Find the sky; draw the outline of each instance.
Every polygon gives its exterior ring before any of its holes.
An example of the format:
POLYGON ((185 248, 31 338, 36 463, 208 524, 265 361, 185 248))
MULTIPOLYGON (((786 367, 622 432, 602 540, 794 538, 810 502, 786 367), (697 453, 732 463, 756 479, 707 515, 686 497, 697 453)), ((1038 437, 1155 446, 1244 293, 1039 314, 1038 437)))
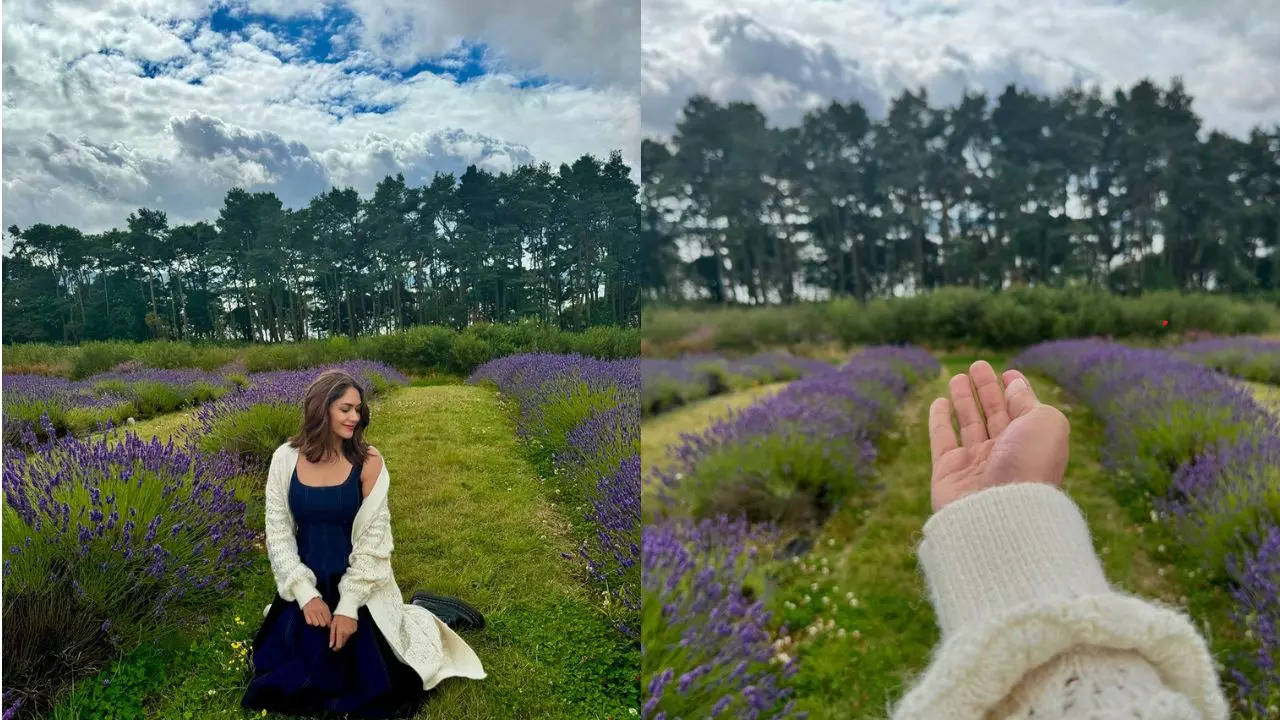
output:
POLYGON ((873 117, 882 117, 890 100, 904 89, 925 88, 933 105, 955 103, 966 89, 985 89, 992 97, 1010 83, 1048 94, 1072 85, 1099 86, 1106 93, 1148 77, 1166 88, 1172 76, 1181 76, 1205 127, 1244 137, 1256 124, 1269 128, 1280 122, 1280 2, 1271 0, 911 0, 643 0, 641 72, 642 136, 670 137, 688 96, 700 92, 721 103, 753 100, 774 126, 794 126, 807 110, 832 102, 859 100, 873 117))
POLYGON ((367 198, 381 178, 400 172, 412 186, 427 183, 437 171, 459 174, 470 164, 496 172, 533 162, 570 163, 587 152, 603 160, 618 149, 639 182, 639 4, 637 0, 352 0, 225 0, 214 3, 183 0, 56 0, 3 4, 3 227, 66 223, 90 232, 124 226, 127 216, 142 206, 166 211, 171 224, 215 219, 229 187, 275 191, 287 207, 299 207, 331 187, 354 187, 367 198))

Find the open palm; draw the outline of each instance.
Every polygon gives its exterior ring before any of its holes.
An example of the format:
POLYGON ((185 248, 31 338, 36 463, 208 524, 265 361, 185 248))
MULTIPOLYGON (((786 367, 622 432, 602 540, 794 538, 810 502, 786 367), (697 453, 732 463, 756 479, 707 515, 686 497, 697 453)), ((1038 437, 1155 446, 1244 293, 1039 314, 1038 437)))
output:
POLYGON ((931 494, 933 510, 937 511, 952 501, 995 485, 1016 482, 1041 482, 1059 486, 1063 479, 1068 457, 1069 422, 1057 408, 1040 403, 1025 376, 1015 369, 1003 372, 1003 388, 990 363, 980 360, 970 366, 969 374, 960 373, 951 378, 949 386, 951 401, 939 396, 929 408, 929 429, 932 464, 931 494), (951 421, 953 408, 960 432, 958 441, 951 421))

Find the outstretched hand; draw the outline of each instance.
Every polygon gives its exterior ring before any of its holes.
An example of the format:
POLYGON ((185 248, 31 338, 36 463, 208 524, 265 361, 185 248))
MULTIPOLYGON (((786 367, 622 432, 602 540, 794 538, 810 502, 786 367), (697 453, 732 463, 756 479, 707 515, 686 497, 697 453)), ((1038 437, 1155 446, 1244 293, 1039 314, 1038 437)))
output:
POLYGON ((930 406, 928 423, 932 461, 931 493, 933 510, 937 512, 952 501, 995 485, 1017 482, 1038 482, 1061 486, 1068 458, 1069 421, 1057 408, 1040 403, 1025 376, 1015 369, 1002 373, 1003 387, 989 362, 980 359, 970 366, 969 374, 956 374, 950 381, 950 401, 940 396, 930 406), (951 420, 953 408, 960 430, 959 442, 951 420))

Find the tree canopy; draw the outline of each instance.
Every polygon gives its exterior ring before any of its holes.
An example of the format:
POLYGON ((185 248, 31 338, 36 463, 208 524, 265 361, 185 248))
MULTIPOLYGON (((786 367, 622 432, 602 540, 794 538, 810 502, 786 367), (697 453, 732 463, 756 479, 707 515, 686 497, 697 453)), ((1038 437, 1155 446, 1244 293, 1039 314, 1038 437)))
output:
POLYGON ((13 254, 4 258, 4 338, 6 342, 153 338, 269 341, 388 332, 416 324, 434 323, 460 328, 475 322, 509 322, 531 317, 570 330, 601 324, 638 325, 640 295, 638 273, 639 191, 617 151, 606 162, 587 154, 555 171, 546 162, 496 174, 470 165, 460 176, 438 173, 423 187, 410 187, 400 174, 382 179, 369 199, 350 188, 333 188, 296 210, 285 208, 275 193, 229 189, 216 219, 172 226, 163 210, 140 208, 119 228, 89 233, 67 225, 10 226, 13 254))
POLYGON ((950 108, 931 105, 924 91, 904 92, 892 101, 884 119, 873 120, 858 102, 835 102, 807 113, 797 127, 771 127, 754 103, 720 104, 698 94, 690 98, 670 140, 645 139, 642 146, 641 281, 647 297, 673 300, 702 298, 725 303, 786 303, 801 297, 853 296, 859 299, 954 285, 999 289, 1014 284, 1059 286, 1078 284, 1125 292, 1154 288, 1247 292, 1280 289, 1280 127, 1254 129, 1245 140, 1204 130, 1179 79, 1165 89, 1147 80, 1105 98, 1100 91, 1074 88, 1049 97, 1009 85, 996 99, 970 92, 950 108))

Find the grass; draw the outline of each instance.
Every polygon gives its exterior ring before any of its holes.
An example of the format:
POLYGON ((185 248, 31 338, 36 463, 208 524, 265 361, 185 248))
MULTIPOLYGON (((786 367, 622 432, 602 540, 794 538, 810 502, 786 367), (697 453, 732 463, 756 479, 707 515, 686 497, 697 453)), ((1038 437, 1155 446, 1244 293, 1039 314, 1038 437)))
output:
MULTIPOLYGON (((902 696, 925 666, 940 637, 914 553, 930 511, 930 463, 926 424, 927 406, 934 397, 946 393, 949 375, 967 370, 975 355, 941 355, 945 373, 913 392, 903 404, 895 429, 886 434, 878 449, 875 489, 853 499, 806 537, 784 537, 780 542, 812 546, 805 554, 765 567, 763 595, 776 618, 790 630, 783 650, 799 657, 799 671, 791 681, 796 689, 797 709, 807 711, 811 720, 886 717, 890 704, 902 696)), ((1191 608, 1196 615, 1219 616, 1208 604, 1222 601, 1217 590, 1183 599, 1172 562, 1157 551, 1160 528, 1136 523, 1111 493, 1111 479, 1099 463, 1103 428, 1084 406, 1073 403, 1055 384, 1043 377, 1031 376, 1040 400, 1060 406, 1072 422, 1072 450, 1064 487, 1084 511, 1109 580, 1118 588, 1191 608)), ((696 432, 731 407, 741 407, 755 398, 736 392, 646 422, 643 432, 646 467, 663 462, 664 450, 684 432, 696 432)), ((1004 369, 1008 356, 982 353, 998 369, 1004 369)))
MULTIPOLYGON (((420 587, 463 598, 486 614, 487 628, 464 635, 490 674, 484 680, 448 679, 435 688, 418 718, 622 718, 638 707, 639 652, 605 621, 596 604, 560 553, 572 550, 568 522, 548 502, 542 480, 530 465, 515 438, 512 420, 493 390, 470 385, 431 385, 401 388, 371 402, 373 420, 367 438, 385 455, 392 480, 390 499, 395 545, 392 560, 400 590, 407 596, 420 587)), ((164 638, 158 662, 150 648, 141 648, 120 666, 82 684, 82 697, 100 693, 103 678, 137 676, 136 667, 161 662, 163 682, 142 683, 136 690, 147 694, 147 718, 260 717, 238 707, 245 681, 243 655, 274 592, 266 555, 230 594, 229 605, 185 638, 164 638)), ((171 433, 163 417, 134 427, 171 433)), ((97 716, 85 710, 63 714, 63 718, 97 716)))
POLYGON ((1240 381, 1244 386, 1251 390, 1258 403, 1274 415, 1280 417, 1280 386, 1258 382, 1240 381))
MULTIPOLYGON (((125 430, 135 432, 144 439, 152 436, 159 437, 163 442, 179 434, 182 427, 194 421, 196 416, 197 410, 195 408, 170 413, 138 421, 131 425, 119 425, 112 429, 112 440, 117 440, 122 437, 125 430)), ((103 436, 104 432, 94 432, 89 437, 94 440, 103 436)), ((181 442, 181 438, 177 438, 174 443, 181 442)))

